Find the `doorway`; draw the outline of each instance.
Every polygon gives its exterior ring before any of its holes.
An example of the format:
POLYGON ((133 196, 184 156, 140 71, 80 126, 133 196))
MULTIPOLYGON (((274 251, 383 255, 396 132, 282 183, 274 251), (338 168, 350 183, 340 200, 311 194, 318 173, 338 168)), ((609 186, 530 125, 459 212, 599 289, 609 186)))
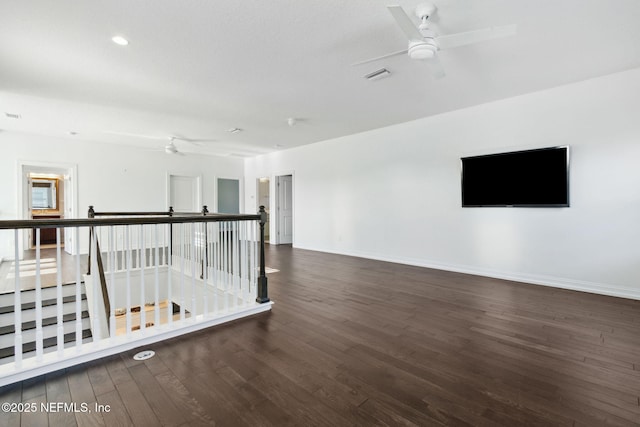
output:
MULTIPOLYGON (((64 175, 36 173, 30 173, 28 179, 29 187, 28 202, 30 205, 31 219, 65 219, 64 196, 64 175)), ((39 243, 41 248, 57 247, 57 234, 55 228, 42 228, 39 234, 39 243)), ((38 243, 37 240, 38 233, 31 229, 30 245, 30 249, 34 249, 38 243)), ((64 240, 65 230, 61 228, 60 233, 61 247, 64 247, 64 240)))
POLYGON ((276 218, 275 222, 276 228, 276 236, 277 244, 293 244, 293 175, 276 176, 276 218))
MULTIPOLYGON (((41 162, 19 162, 18 166, 19 176, 19 184, 18 195, 20 210, 20 218, 25 219, 51 219, 78 218, 77 209, 77 165, 63 164, 53 164, 41 162)), ((20 253, 35 247, 35 233, 33 229, 24 229, 18 244, 20 253)), ((74 239, 74 233, 69 232, 65 233, 61 228, 61 245, 68 254, 76 254, 76 243, 74 239)), ((42 228, 40 239, 41 245, 56 244, 55 229, 46 230, 42 228)))

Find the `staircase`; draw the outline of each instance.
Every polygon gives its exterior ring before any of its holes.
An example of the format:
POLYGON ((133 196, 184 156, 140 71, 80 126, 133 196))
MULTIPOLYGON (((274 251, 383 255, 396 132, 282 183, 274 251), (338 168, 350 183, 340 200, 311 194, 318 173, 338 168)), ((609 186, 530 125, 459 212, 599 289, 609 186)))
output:
MULTIPOLYGON (((14 302, 14 293, 0 294, 0 364, 13 362, 15 337, 14 302)), ((42 288, 42 321, 43 345, 44 353, 57 350, 57 287, 52 287, 42 288)), ((35 339, 36 331, 35 290, 26 290, 21 292, 21 309, 23 352, 23 357, 29 357, 31 352, 35 353, 36 347, 35 339)), ((76 285, 73 283, 62 286, 63 307, 62 305, 64 337, 65 347, 74 345, 75 341, 76 319, 76 285)), ((83 342, 90 342, 92 337, 86 297, 83 282, 81 288, 81 310, 82 336, 83 342)))

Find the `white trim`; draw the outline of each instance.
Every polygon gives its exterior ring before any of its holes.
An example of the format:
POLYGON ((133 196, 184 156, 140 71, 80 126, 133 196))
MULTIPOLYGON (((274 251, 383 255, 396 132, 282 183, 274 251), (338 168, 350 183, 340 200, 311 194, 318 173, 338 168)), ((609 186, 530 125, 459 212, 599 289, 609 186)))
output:
POLYGON ((0 387, 20 381, 83 363, 151 344, 242 318, 271 310, 272 302, 258 304, 241 311, 200 322, 195 324, 190 319, 173 323, 175 327, 170 330, 162 331, 150 335, 151 329, 146 329, 146 336, 132 333, 132 337, 137 335, 141 337, 131 340, 127 340, 126 336, 118 337, 114 344, 107 347, 101 347, 102 343, 109 343, 109 339, 96 342, 96 346, 88 345, 83 345, 83 349, 92 349, 77 355, 75 346, 65 349, 64 354, 67 359, 58 361, 56 352, 43 354, 43 363, 36 366, 27 366, 32 360, 35 364, 35 358, 23 360, 23 369, 15 374, 7 369, 14 364, 7 364, 0 367, 0 387))
POLYGON ((538 285, 609 296, 629 299, 640 300, 640 290, 633 290, 618 287, 614 285, 557 277, 488 269, 465 265, 450 264, 429 260, 382 256, 358 251, 338 251, 300 246, 294 247, 301 249, 369 259, 448 271, 493 278, 518 282, 527 284, 538 285))

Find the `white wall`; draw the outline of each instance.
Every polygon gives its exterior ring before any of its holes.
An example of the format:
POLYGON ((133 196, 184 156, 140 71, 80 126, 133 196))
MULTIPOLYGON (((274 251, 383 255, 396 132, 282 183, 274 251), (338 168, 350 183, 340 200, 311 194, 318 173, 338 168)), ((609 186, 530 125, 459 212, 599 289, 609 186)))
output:
MULTIPOLYGON (((640 299, 640 96, 640 69, 393 126, 245 160, 245 179, 251 183, 258 177, 294 171, 294 247, 387 260, 640 299), (459 159, 464 156, 567 144, 571 146, 571 208, 461 208, 459 159)), ((255 186, 248 186, 246 194, 247 211, 256 206, 255 186)))
MULTIPOLYGON (((202 175, 202 202, 212 210, 215 203, 215 182, 217 176, 243 178, 243 160, 239 159, 197 155, 171 156, 164 153, 111 144, 105 144, 66 138, 53 138, 4 131, 0 133, 0 146, 2 153, 0 160, 0 220, 20 218, 18 202, 18 161, 77 164, 78 170, 78 197, 79 217, 85 217, 89 205, 94 205, 97 211, 162 211, 167 209, 166 172, 188 175, 202 175)), ((13 258, 13 236, 11 232, 0 230, 0 257, 13 258)))

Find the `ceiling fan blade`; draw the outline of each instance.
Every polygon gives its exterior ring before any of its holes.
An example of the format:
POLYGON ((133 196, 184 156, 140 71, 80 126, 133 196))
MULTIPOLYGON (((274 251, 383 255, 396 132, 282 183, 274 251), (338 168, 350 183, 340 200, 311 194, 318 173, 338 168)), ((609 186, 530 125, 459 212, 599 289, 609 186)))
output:
POLYGON ((112 135, 121 136, 140 138, 156 140, 160 140, 165 139, 162 137, 154 136, 150 135, 140 134, 124 132, 112 131, 103 131, 103 133, 112 135))
POLYGON ((189 139, 176 136, 169 137, 169 138, 171 142, 176 141, 184 142, 195 146, 203 146, 204 144, 195 140, 191 140, 189 139))
POLYGON ((204 146, 206 141, 207 142, 217 142, 217 140, 215 139, 197 138, 188 138, 174 135, 170 137, 170 139, 188 143, 197 146, 204 146))
POLYGON ((386 7, 387 8, 409 40, 423 40, 423 36, 415 25, 406 13, 402 7, 395 5, 391 5, 386 7))
POLYGON ((481 42, 494 39, 516 35, 517 31, 517 25, 513 24, 510 25, 494 27, 448 35, 445 35, 437 37, 438 46, 442 49, 447 49, 481 42))
POLYGON ((355 66, 360 65, 376 61, 403 54, 405 54, 409 51, 406 49, 399 51, 388 54, 374 58, 352 64, 350 65, 355 66))
POLYGON ((446 74, 443 66, 438 56, 439 55, 436 55, 428 61, 432 76, 436 79, 444 78, 446 74))

